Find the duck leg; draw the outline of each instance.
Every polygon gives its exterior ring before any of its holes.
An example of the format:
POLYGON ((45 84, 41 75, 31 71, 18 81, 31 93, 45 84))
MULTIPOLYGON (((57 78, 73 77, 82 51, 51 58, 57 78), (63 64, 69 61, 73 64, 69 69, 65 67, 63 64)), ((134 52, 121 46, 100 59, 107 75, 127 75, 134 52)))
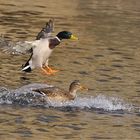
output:
POLYGON ((49 67, 50 66, 47 66, 43 67, 43 70, 46 74, 51 75, 55 74, 55 73, 59 71, 57 70, 55 70, 49 67))
POLYGON ((47 75, 51 75, 53 73, 48 72, 46 69, 42 68, 41 67, 42 72, 47 75))

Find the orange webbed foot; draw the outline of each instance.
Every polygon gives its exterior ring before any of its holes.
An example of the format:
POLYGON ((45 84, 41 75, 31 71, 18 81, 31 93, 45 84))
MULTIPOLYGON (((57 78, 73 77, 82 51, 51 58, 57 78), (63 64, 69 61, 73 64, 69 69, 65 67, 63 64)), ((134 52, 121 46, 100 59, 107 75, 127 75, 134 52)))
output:
POLYGON ((44 74, 48 75, 52 75, 52 73, 48 72, 46 69, 42 68, 41 69, 43 73, 44 74))
POLYGON ((57 72, 59 71, 57 70, 55 70, 49 67, 50 66, 46 66, 42 68, 42 70, 45 74, 49 75, 53 75, 57 72))

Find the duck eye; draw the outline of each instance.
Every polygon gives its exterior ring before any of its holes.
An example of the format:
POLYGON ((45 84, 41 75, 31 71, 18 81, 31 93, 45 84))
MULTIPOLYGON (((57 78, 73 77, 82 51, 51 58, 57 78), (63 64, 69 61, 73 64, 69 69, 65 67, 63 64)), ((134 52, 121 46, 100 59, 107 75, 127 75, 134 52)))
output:
POLYGON ((77 83, 77 86, 80 86, 80 83, 77 83))

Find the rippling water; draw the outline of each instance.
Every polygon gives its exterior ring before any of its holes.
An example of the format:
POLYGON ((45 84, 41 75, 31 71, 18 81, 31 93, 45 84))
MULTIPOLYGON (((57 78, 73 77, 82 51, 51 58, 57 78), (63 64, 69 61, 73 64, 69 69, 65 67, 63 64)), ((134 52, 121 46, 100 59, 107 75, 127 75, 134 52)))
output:
POLYGON ((52 108, 40 107, 34 107, 6 105, 0 105, 0 139, 7 140, 24 139, 33 140, 38 139, 42 140, 65 139, 79 140, 102 139, 140 139, 140 56, 140 38, 139 40, 140 34, 140 2, 137 0, 121 0, 117 1, 113 0, 90 0, 86 1, 78 0, 67 1, 63 0, 59 0, 59 2, 52 0, 17 1, 17 0, 10 1, 0 0, 0 32, 9 40, 15 41, 28 40, 34 40, 36 35, 50 18, 55 18, 55 33, 56 33, 62 30, 68 30, 79 36, 79 41, 76 42, 67 40, 63 41, 60 46, 56 48, 51 57, 50 64, 55 68, 61 70, 54 76, 46 76, 41 74, 39 70, 35 70, 31 73, 25 74, 21 72, 21 65, 25 63, 29 56, 23 55, 19 56, 7 54, 0 52, 0 86, 10 89, 18 89, 25 85, 37 83, 56 85, 67 89, 71 81, 78 79, 91 90, 86 93, 80 94, 76 100, 62 105, 54 103, 52 108))

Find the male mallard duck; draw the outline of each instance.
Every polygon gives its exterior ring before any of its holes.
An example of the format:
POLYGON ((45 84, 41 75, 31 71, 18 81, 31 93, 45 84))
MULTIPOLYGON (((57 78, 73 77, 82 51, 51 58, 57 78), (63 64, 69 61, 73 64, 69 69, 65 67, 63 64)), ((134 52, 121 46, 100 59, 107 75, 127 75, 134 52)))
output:
POLYGON ((32 90, 34 91, 44 95, 45 96, 47 96, 49 100, 53 100, 62 102, 65 101, 73 100, 75 99, 77 94, 76 93, 77 91, 83 89, 88 89, 84 87, 80 84, 79 80, 76 80, 72 82, 69 87, 69 91, 66 91, 60 88, 56 87, 49 87, 40 89, 32 90))
POLYGON ((50 37, 50 34, 53 30, 53 22, 51 19, 46 25, 46 27, 42 29, 40 33, 37 36, 36 40, 31 42, 27 42, 25 43, 29 45, 26 47, 31 49, 29 50, 32 52, 30 57, 29 59, 24 66, 23 65, 22 71, 29 72, 33 69, 37 67, 41 68, 44 73, 49 75, 55 73, 56 71, 57 70, 52 70, 48 65, 48 60, 54 48, 58 45, 59 45, 62 39, 70 39, 77 40, 78 38, 74 36, 71 32, 67 31, 62 31, 58 33, 54 38, 50 37), (28 47, 28 46, 32 46, 33 47, 28 47))

